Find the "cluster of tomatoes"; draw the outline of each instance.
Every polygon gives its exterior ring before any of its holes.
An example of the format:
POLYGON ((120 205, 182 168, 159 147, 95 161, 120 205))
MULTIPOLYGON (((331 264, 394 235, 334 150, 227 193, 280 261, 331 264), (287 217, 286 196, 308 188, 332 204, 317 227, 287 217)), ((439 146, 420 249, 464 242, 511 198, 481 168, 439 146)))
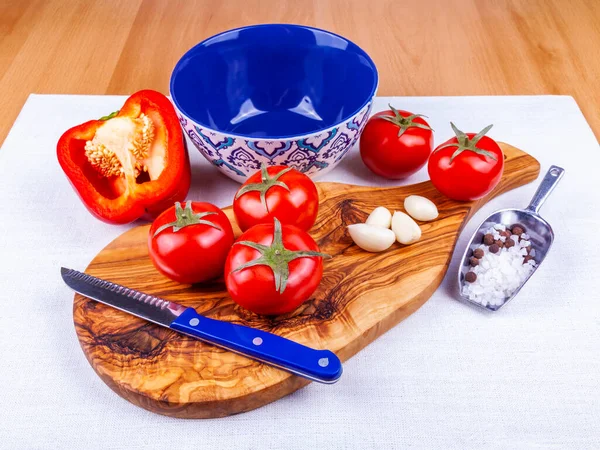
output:
POLYGON ((504 165, 504 156, 497 142, 485 135, 491 128, 491 124, 478 133, 464 133, 451 123, 455 136, 434 149, 433 131, 422 115, 396 109, 389 105, 390 110, 379 112, 369 119, 361 136, 360 143, 360 152, 365 165, 376 174, 391 179, 399 179, 412 175, 428 163, 428 170, 431 181, 441 193, 454 200, 465 201, 478 199, 489 193, 498 183, 502 174, 504 165))
MULTIPOLYGON (((322 279, 324 255, 307 232, 315 223, 319 205, 317 188, 309 177, 289 166, 264 167, 247 179, 235 195, 233 209, 236 221, 243 233, 236 241, 229 218, 215 205, 202 202, 188 202, 183 206, 179 203, 162 213, 152 224, 149 234, 149 253, 154 266, 166 276, 180 283, 192 284, 204 282, 223 276, 227 289, 233 300, 243 307, 258 314, 273 315, 291 312, 312 295, 322 279)), ((455 200, 473 200, 483 197, 495 187, 502 174, 504 162, 503 152, 494 140, 485 135, 492 125, 477 133, 464 133, 451 124, 456 135, 433 150, 433 131, 423 116, 396 109, 390 105, 390 110, 377 113, 368 121, 361 136, 360 150, 363 161, 374 173, 392 179, 400 179, 415 173, 427 163, 431 181, 440 192, 455 200)))
POLYGON ((149 253, 154 266, 166 276, 178 282, 189 284, 204 282, 223 276, 228 291, 234 301, 243 307, 258 314, 273 315, 291 312, 312 295, 320 283, 323 272, 323 259, 329 256, 319 252, 317 245, 307 232, 314 225, 318 211, 318 191, 311 178, 294 169, 281 165, 262 169, 248 178, 235 195, 233 209, 236 221, 243 233, 235 242, 231 223, 223 211, 213 204, 202 202, 188 202, 183 206, 179 203, 162 213, 153 223, 149 232, 149 253))

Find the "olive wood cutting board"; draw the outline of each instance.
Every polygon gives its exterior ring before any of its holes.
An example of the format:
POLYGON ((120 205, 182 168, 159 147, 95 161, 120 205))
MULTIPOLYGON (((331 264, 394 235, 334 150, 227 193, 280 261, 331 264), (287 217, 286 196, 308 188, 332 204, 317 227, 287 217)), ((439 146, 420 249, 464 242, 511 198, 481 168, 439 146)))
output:
MULTIPOLYGON (((324 261, 324 275, 320 286, 312 297, 291 314, 271 318, 258 316, 236 305, 229 297, 222 280, 193 286, 179 284, 166 278, 156 271, 148 257, 147 240, 149 225, 136 227, 119 236, 95 257, 85 271, 89 274, 195 308, 200 314, 269 331, 315 348, 333 350, 343 362, 418 309, 435 291, 445 275, 456 242, 463 225, 487 200, 537 179, 540 168, 538 161, 529 155, 507 144, 501 144, 505 154, 504 175, 495 190, 483 199, 472 202, 451 201, 438 192, 429 181, 409 186, 386 188, 363 187, 327 182, 317 183, 320 199, 319 215, 311 233, 321 250, 334 257, 324 261), (353 244, 346 229, 347 225, 364 221, 375 206, 385 206, 392 210, 403 210, 404 197, 413 194, 422 195, 434 201, 439 208, 439 219, 421 224, 422 239, 408 247, 396 243, 387 251, 377 254, 366 253, 353 244)), ((74 299, 74 321, 77 335, 87 359, 103 381, 118 394, 133 403, 154 412, 181 418, 214 418, 252 410, 282 397, 308 384, 308 380, 152 324, 77 294, 74 299)), ((232 221, 237 236, 239 232, 230 207, 224 210, 232 221)))

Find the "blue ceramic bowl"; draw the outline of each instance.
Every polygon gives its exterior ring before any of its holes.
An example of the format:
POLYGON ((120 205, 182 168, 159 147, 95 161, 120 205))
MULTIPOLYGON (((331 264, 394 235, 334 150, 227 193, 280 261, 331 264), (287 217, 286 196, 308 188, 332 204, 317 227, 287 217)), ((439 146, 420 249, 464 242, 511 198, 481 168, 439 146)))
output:
POLYGON ((271 165, 283 164, 294 167, 310 175, 330 171, 356 142, 367 120, 378 83, 377 70, 371 58, 358 46, 342 37, 323 30, 298 25, 271 24, 245 27, 224 32, 197 44, 180 59, 173 71, 170 83, 170 92, 184 130, 205 157, 233 179, 242 182, 264 163, 271 165))

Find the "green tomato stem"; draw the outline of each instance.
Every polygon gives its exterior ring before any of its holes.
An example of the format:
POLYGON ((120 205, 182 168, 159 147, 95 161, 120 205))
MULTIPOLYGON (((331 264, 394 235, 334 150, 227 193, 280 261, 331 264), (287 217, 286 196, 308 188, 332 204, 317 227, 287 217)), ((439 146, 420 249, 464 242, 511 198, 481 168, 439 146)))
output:
POLYGON ((265 245, 250 241, 238 241, 233 245, 243 245, 257 250, 262 256, 239 266, 233 272, 240 271, 252 267, 260 265, 268 266, 273 271, 275 283, 275 288, 281 295, 285 290, 289 276, 289 263, 297 258, 308 257, 315 257, 330 258, 331 256, 324 253, 313 251, 292 251, 285 248, 282 239, 282 229, 280 221, 274 217, 274 227, 273 240, 270 246, 265 245))
POLYGON ((456 143, 452 143, 446 144, 437 148, 436 151, 450 147, 458 147, 451 156, 450 163, 452 163, 456 157, 465 151, 469 151, 486 156, 494 160, 498 159, 493 153, 483 149, 478 148, 476 145, 481 139, 494 125, 490 124, 470 139, 464 132, 459 129, 451 122, 451 126, 456 135, 457 141, 456 143))
POLYGON ((206 220, 202 220, 202 218, 211 215, 218 214, 213 211, 195 213, 192 208, 192 201, 187 201, 185 209, 182 208, 180 202, 175 202, 175 208, 176 220, 172 222, 163 225, 157 229, 153 236, 154 238, 160 233, 165 230, 172 227, 174 233, 188 226, 201 224, 210 226, 219 230, 221 230, 221 228, 211 222, 206 220))
POLYGON ((236 194, 235 199, 236 199, 249 192, 260 192, 260 200, 267 212, 269 212, 266 200, 266 194, 268 190, 275 186, 278 186, 287 190, 290 191, 289 186, 283 182, 277 180, 293 168, 288 167, 271 177, 268 172, 266 164, 261 164, 261 183, 252 183, 242 187, 236 194))
POLYGON ((390 104, 388 104, 390 110, 394 113, 394 117, 388 116, 375 116, 381 119, 388 121, 399 127, 398 137, 401 137, 407 129, 412 128, 419 128, 428 130, 433 131, 433 129, 427 125, 419 123, 414 121, 417 117, 428 117, 420 114, 413 114, 406 117, 402 116, 399 111, 390 104))

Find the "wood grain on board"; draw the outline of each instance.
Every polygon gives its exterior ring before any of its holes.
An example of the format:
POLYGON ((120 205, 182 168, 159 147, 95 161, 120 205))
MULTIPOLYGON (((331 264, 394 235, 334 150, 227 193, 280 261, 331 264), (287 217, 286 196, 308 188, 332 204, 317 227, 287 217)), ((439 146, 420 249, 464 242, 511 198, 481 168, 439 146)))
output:
MULTIPOLYGON (((531 156, 509 145, 501 144, 506 156, 504 175, 496 189, 485 198, 474 202, 455 202, 441 195, 429 181, 410 186, 390 188, 362 187, 336 183, 317 183, 320 197, 319 215, 311 233, 322 250, 334 257, 324 262, 324 275, 320 286, 311 298, 291 314, 271 318, 256 315, 238 306, 229 297, 221 280, 194 286, 179 284, 166 278, 156 271, 148 257, 147 244, 148 225, 134 228, 121 235, 98 254, 86 269, 87 273, 192 307, 204 315, 269 331, 315 348, 332 350, 344 361, 419 308, 435 291, 443 279, 460 231, 468 219, 489 199, 535 180, 540 170, 539 163, 531 156), (412 194, 423 195, 437 204, 441 216, 433 222, 421 223, 422 239, 409 247, 396 244, 386 252, 375 254, 367 253, 352 244, 345 225, 364 221, 374 207, 383 205, 392 210, 403 210, 404 197, 412 194)), ((307 380, 150 323, 76 294, 74 301, 74 322, 81 346, 92 367, 109 387, 132 403, 161 414, 185 418, 208 418, 224 416, 254 409, 290 393, 307 384, 307 380)), ((231 208, 226 208, 227 216, 232 217, 231 208)))
POLYGON ((600 58, 594 56, 600 46, 600 0, 432 0, 410 1, 384 0, 227 0, 0 0, 0 139, 2 143, 29 93, 90 94, 130 94, 145 87, 167 93, 171 70, 179 57, 189 48, 201 40, 224 30, 256 23, 281 22, 305 24, 327 29, 345 36, 359 44, 373 57, 380 74, 379 96, 554 94, 574 95, 598 138, 600 132, 600 58))

